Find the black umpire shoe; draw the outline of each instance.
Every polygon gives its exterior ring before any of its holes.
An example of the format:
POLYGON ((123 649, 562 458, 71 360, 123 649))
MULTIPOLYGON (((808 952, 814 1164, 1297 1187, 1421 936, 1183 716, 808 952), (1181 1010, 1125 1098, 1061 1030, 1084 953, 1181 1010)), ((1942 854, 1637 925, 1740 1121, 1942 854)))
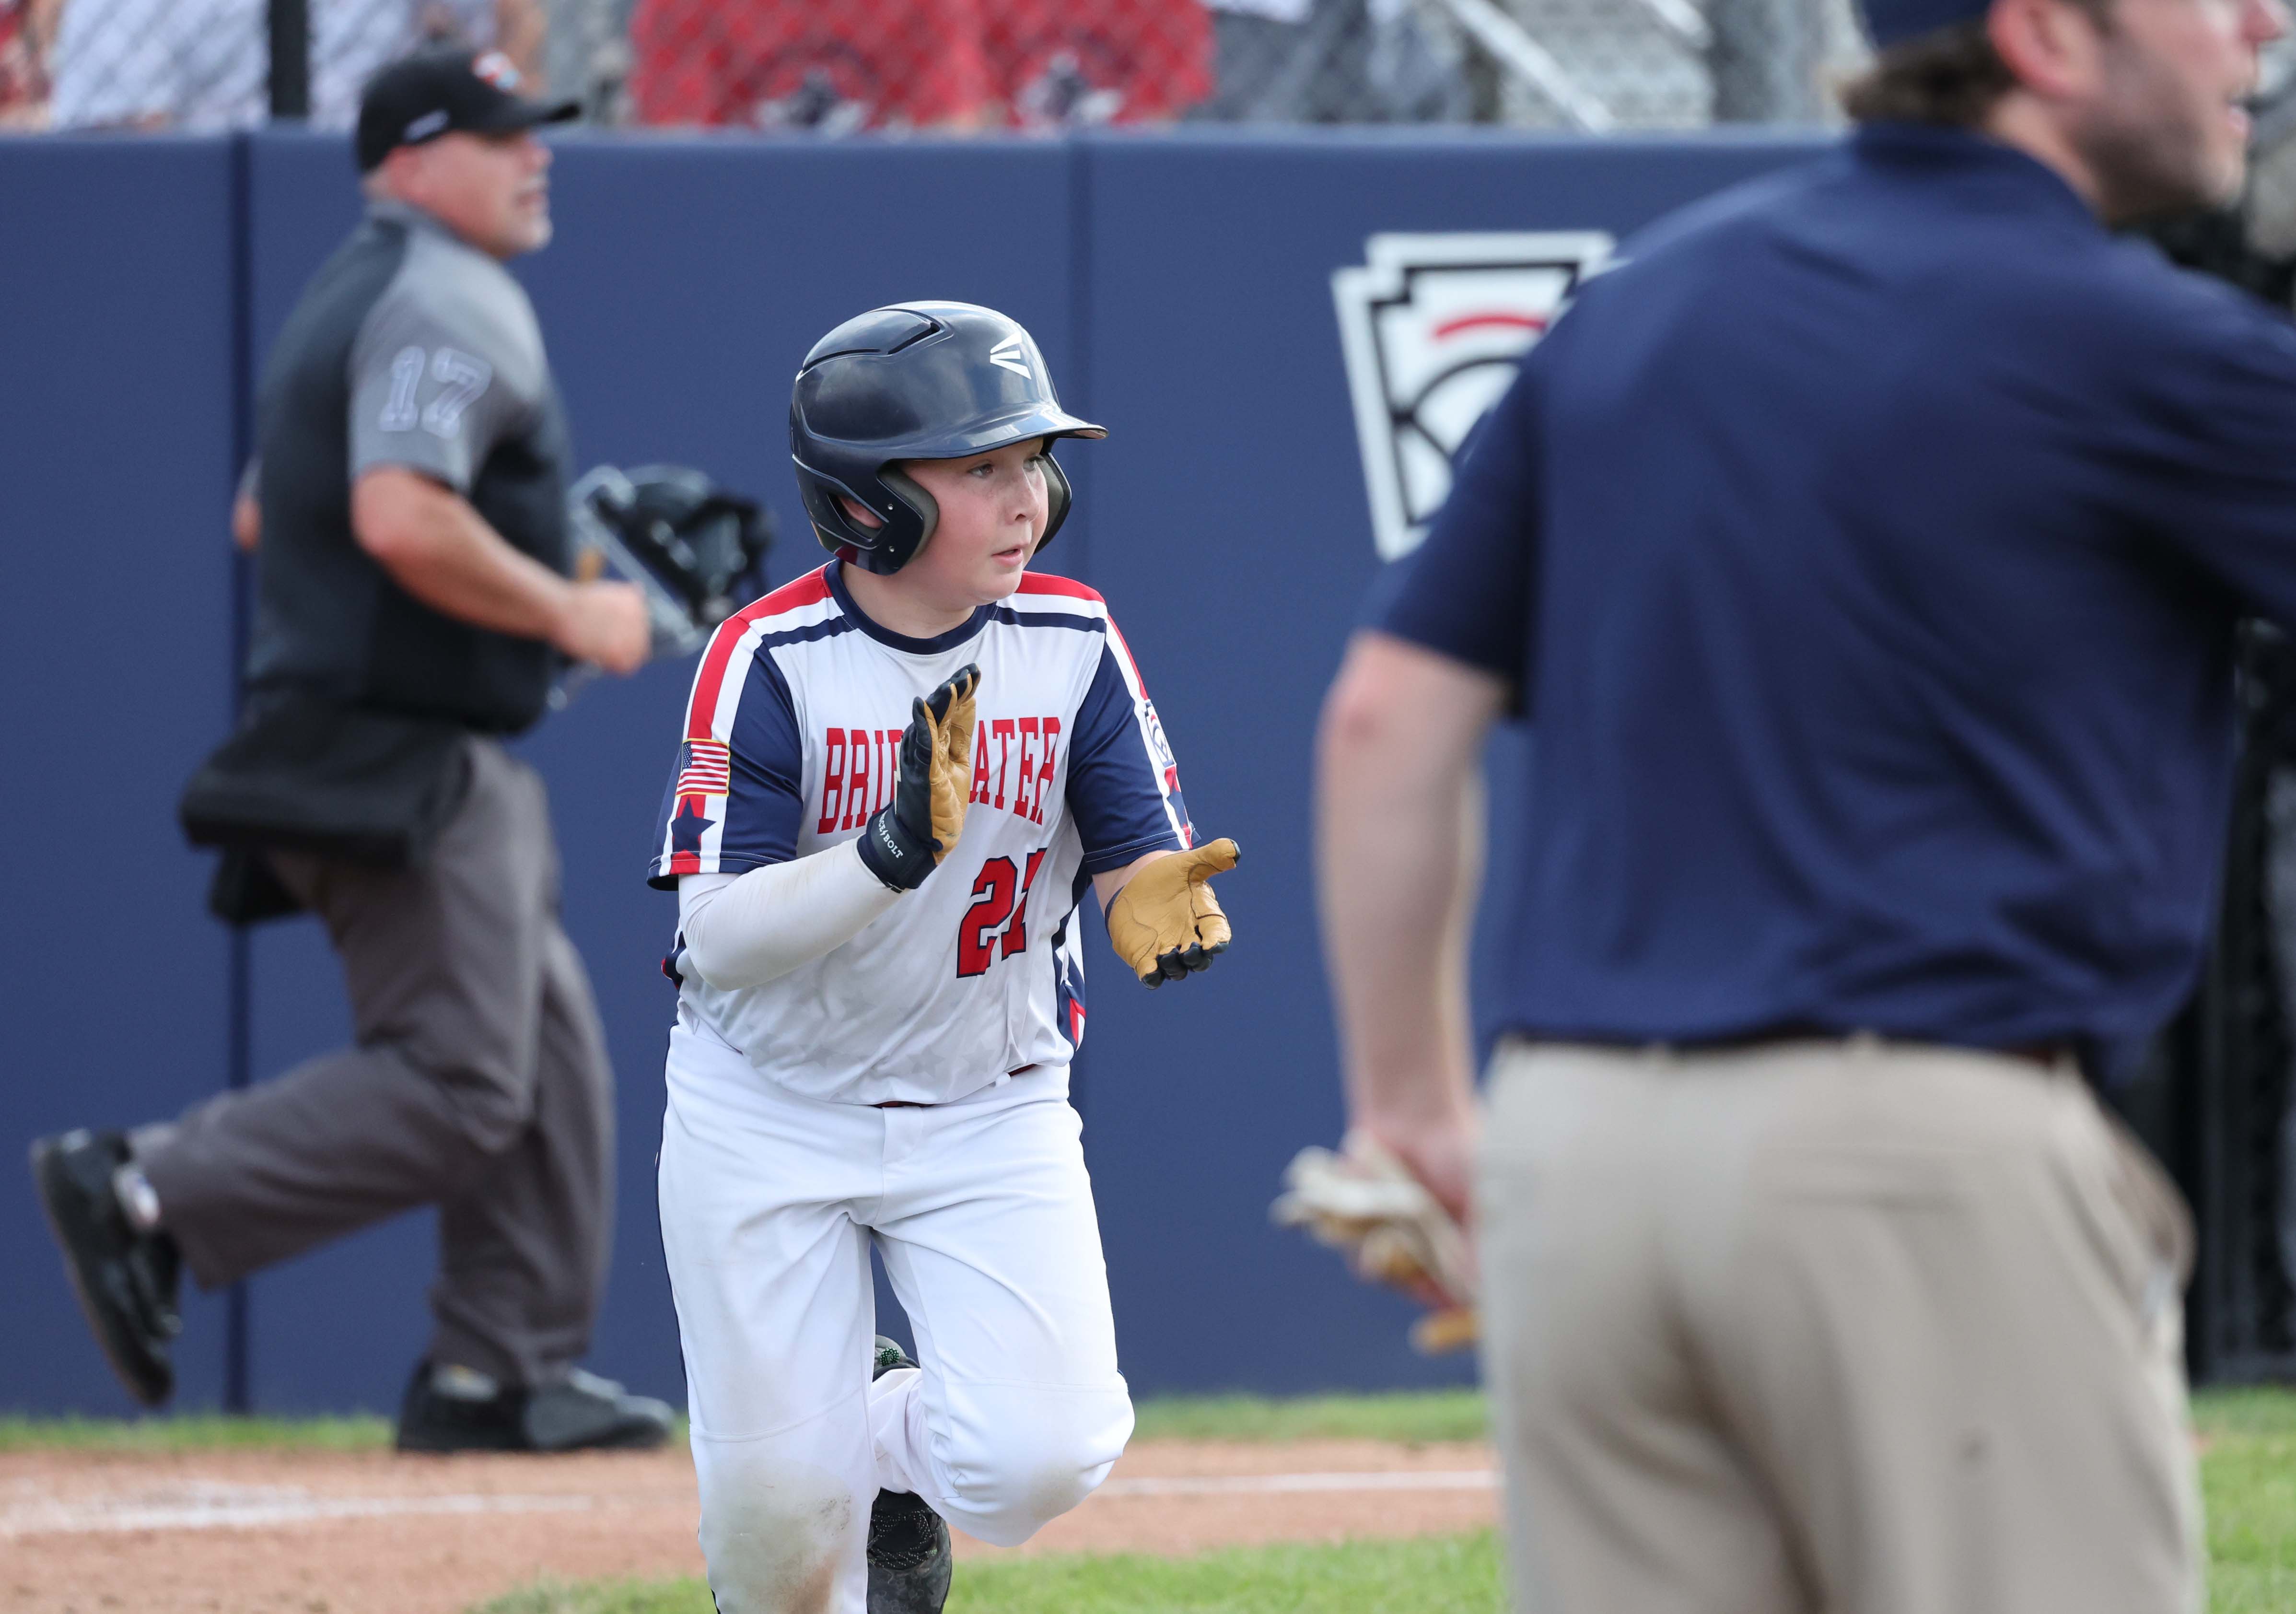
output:
POLYGON ((30 1150, 31 1168, 47 1222, 63 1254, 68 1276, 89 1325, 119 1379, 135 1400, 146 1406, 159 1406, 173 1391, 172 1342, 182 1326, 177 1302, 180 1261, 176 1244, 165 1232, 140 1232, 129 1223, 114 1190, 114 1173, 131 1158, 123 1135, 78 1130, 35 1142, 30 1150))
POLYGON ((459 1368, 436 1372, 429 1362, 419 1364, 403 1397, 396 1433, 397 1449, 410 1452, 480 1451, 556 1453, 584 1449, 651 1449, 665 1443, 674 1423, 674 1410, 660 1400, 628 1393, 620 1384, 576 1368, 557 1382, 537 1389, 499 1386, 487 1376, 459 1368))
MULTIPOLYGON (((873 1505, 867 1541, 867 1614, 941 1614, 952 1583, 953 1556, 948 1529, 944 1520, 915 1493, 881 1490, 873 1505)), ((896 1342, 879 1335, 875 1340, 873 1380, 894 1369, 917 1367, 896 1342)))

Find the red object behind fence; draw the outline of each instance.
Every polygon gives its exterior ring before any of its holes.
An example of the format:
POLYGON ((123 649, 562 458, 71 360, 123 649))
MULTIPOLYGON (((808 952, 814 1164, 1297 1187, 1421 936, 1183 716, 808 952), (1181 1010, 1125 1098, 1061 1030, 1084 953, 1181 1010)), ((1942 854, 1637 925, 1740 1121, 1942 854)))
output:
POLYGON ((1201 0, 640 0, 632 22, 634 113, 639 123, 813 129, 1030 127, 1168 119, 1210 93, 1211 25, 1201 0))

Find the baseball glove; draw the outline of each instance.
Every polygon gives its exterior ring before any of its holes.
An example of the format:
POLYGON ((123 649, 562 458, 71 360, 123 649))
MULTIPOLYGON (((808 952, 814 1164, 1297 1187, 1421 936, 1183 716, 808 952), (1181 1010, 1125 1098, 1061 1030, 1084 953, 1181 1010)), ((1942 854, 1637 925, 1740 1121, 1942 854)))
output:
POLYGON ((1316 1241, 1342 1252, 1358 1276, 1400 1289, 1434 1308, 1413 1327, 1410 1342, 1423 1354, 1436 1354, 1466 1347, 1478 1338, 1474 1271, 1467 1241, 1456 1222, 1390 1152, 1365 1134, 1349 1134, 1338 1152, 1314 1146, 1300 1151, 1285 1171, 1285 1192, 1271 1204, 1270 1217, 1278 1225, 1304 1227, 1316 1241))
POLYGON ((1147 864, 1121 888, 1107 910, 1104 920, 1112 946, 1150 988, 1205 969, 1232 941, 1231 929, 1206 880, 1236 867, 1240 852, 1234 840, 1224 839, 1147 864))

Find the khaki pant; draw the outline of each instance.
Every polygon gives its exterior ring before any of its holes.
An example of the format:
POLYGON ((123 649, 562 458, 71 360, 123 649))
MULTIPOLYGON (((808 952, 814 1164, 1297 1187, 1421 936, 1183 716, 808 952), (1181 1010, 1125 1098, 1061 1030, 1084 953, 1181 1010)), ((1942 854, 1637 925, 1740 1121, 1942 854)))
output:
POLYGON ((1488 1378, 1505 1462, 1518 1608, 1531 1614, 2164 1614, 2201 1606, 2199 1508, 2181 1366, 2179 1291, 2190 1237, 2182 1201, 2146 1154, 2102 1112, 2076 1072, 1998 1056, 1855 1038, 1697 1053, 1509 1045, 1495 1060, 1480 1186, 1488 1378))
POLYGON ((357 1041, 262 1084, 204 1101, 175 1122, 138 1129, 131 1143, 193 1275, 211 1290, 417 1205, 438 1206, 440 1270, 430 1293, 435 1324, 427 1356, 523 1385, 552 1381, 586 1350, 603 1291, 612 1209, 612 1088, 603 1036, 582 962, 558 922, 558 863, 541 778, 491 740, 470 739, 470 791, 422 869, 384 870, 279 852, 271 856, 282 881, 324 921, 343 966, 357 1041))

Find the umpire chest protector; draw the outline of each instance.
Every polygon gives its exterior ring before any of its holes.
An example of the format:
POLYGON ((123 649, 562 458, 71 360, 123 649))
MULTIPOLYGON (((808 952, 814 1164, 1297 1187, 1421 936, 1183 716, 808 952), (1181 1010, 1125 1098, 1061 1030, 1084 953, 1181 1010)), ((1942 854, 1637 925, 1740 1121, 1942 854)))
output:
POLYGON ((363 709, 436 718, 482 732, 516 733, 542 715, 559 657, 546 643, 485 630, 438 611, 408 594, 358 544, 351 524, 351 486, 365 471, 392 465, 429 476, 463 496, 512 546, 563 575, 571 568, 563 494, 570 444, 530 303, 504 267, 414 209, 381 202, 308 286, 271 353, 258 405, 258 441, 263 528, 249 677, 257 689, 291 689, 363 709))

